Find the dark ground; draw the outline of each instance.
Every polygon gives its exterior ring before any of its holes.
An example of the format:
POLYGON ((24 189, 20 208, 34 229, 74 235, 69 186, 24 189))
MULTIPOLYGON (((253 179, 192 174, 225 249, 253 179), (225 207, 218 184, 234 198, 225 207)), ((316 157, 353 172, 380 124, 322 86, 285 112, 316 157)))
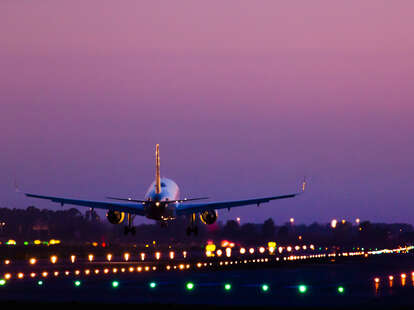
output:
POLYGON ((143 308, 159 306, 163 308, 197 309, 217 307, 258 308, 267 307, 290 308, 349 308, 353 307, 376 308, 414 308, 414 283, 410 275, 414 268, 414 256, 410 254, 393 255, 373 256, 369 258, 345 259, 333 262, 326 261, 315 264, 300 262, 288 264, 252 266, 236 269, 228 267, 220 270, 195 270, 125 274, 90 276, 80 276, 81 286, 75 287, 73 283, 75 277, 46 278, 42 286, 37 285, 38 279, 12 280, 8 281, 5 286, 0 287, 0 301, 3 306, 34 305, 44 308, 68 305, 72 307, 102 307, 110 305, 111 308, 123 305, 143 308), (185 286, 188 281, 192 281, 195 285, 192 291, 186 290, 185 286), (307 293, 300 293, 298 287, 301 283, 307 286, 307 293), (402 286, 400 274, 407 273, 406 283, 402 286), (380 278, 379 288, 375 290, 374 281, 375 276, 380 278), (231 283, 232 287, 230 291, 224 291, 224 283, 231 283), (269 291, 263 292, 260 286, 265 283, 269 286, 269 291), (392 274, 395 278, 390 289, 388 278, 392 274), (111 284, 113 280, 119 281, 119 287, 113 288, 111 284), (158 284, 154 290, 149 287, 151 280, 158 284), (338 286, 344 286, 343 294, 338 292, 338 286))

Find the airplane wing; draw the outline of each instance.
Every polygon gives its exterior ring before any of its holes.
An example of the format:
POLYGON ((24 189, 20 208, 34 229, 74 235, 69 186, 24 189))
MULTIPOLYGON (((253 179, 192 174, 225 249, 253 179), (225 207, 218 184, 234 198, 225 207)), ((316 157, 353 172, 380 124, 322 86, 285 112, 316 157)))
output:
POLYGON ((259 205, 262 203, 266 203, 272 200, 292 198, 302 193, 301 192, 297 193, 277 196, 268 197, 233 201, 211 202, 206 203, 186 204, 181 204, 177 207, 176 212, 177 215, 185 215, 194 213, 198 213, 210 210, 214 210, 226 208, 231 209, 229 208, 251 205, 259 205))
POLYGON ((66 204, 81 206, 93 208, 104 209, 122 212, 138 215, 145 216, 144 206, 130 203, 107 202, 82 200, 67 198, 37 195, 35 194, 26 193, 24 194, 28 197, 49 200, 53 202, 60 203, 62 206, 66 204))

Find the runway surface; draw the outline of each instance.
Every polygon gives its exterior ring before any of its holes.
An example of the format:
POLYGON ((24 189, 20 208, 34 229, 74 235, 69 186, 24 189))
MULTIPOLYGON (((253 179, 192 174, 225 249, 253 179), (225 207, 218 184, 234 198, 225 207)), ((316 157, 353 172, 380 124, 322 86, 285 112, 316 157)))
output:
POLYGON ((292 255, 277 258, 273 255, 230 258, 218 258, 201 260, 166 260, 142 262, 138 261, 85 261, 74 263, 53 264, 46 260, 38 260, 35 264, 19 261, 3 264, 1 268, 0 295, 0 302, 58 303, 119 304, 142 304, 183 305, 264 307, 271 306, 298 307, 346 307, 363 306, 367 307, 414 306, 411 296, 414 292, 414 256, 410 252, 402 250, 387 253, 383 252, 370 255, 338 255, 327 254, 318 257, 293 259, 292 255))

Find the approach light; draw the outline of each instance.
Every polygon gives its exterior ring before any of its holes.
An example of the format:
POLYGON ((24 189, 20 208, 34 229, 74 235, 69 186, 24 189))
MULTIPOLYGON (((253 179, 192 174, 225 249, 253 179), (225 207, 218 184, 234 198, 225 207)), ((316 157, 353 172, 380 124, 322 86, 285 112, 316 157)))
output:
POLYGON ((193 282, 187 282, 186 285, 186 289, 190 291, 194 289, 194 285, 195 286, 193 282))
POLYGON ((150 282, 149 285, 150 288, 152 289, 156 288, 157 284, 156 282, 150 282))
POLYGON ((6 284, 6 280, 4 279, 0 279, 0 286, 4 286, 6 284))
POLYGON ((337 289, 338 293, 342 294, 346 291, 345 290, 343 286, 339 286, 337 289))
POLYGON ((227 291, 230 291, 232 287, 233 286, 229 283, 225 283, 224 285, 224 289, 227 291))
POLYGON ((298 288, 299 292, 303 294, 307 292, 307 286, 305 285, 299 285, 298 288))
POLYGON ((77 288, 78 287, 81 285, 81 281, 77 280, 75 282, 74 280, 74 284, 77 288))
POLYGON ((113 280, 112 285, 113 288, 117 288, 119 286, 119 282, 118 281, 114 281, 113 280))
POLYGON ((44 285, 43 284, 43 281, 41 280, 40 280, 36 283, 40 286, 44 285))

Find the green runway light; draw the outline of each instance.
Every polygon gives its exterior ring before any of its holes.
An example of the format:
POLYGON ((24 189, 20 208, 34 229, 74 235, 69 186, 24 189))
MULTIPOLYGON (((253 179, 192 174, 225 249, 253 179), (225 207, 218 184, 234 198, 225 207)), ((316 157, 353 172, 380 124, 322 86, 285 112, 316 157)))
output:
POLYGON ((43 281, 41 280, 40 280, 36 283, 40 286, 44 285, 43 284, 43 281))
POLYGON ((78 287, 81 285, 81 281, 77 280, 74 282, 74 284, 77 288, 78 287))
POLYGON ((190 291, 194 289, 194 283, 192 282, 187 282, 186 285, 186 289, 190 291))
POLYGON ((337 289, 338 293, 342 294, 346 291, 345 290, 343 286, 339 286, 337 289))
POLYGON ((270 288, 269 285, 265 284, 264 283, 261 287, 261 288, 263 292, 267 292, 269 289, 270 288))
POLYGON ((153 289, 156 288, 157 284, 156 282, 150 282, 149 285, 149 287, 153 289))
POLYGON ((224 286, 224 288, 226 291, 230 291, 232 287, 230 283, 226 283, 224 286))
POLYGON ((6 280, 2 279, 0 279, 0 286, 4 286, 6 284, 6 280))
POLYGON ((299 292, 303 294, 307 292, 307 286, 305 285, 300 285, 298 286, 299 292))
POLYGON ((114 281, 113 280, 112 285, 113 288, 117 288, 119 286, 119 282, 118 281, 114 281))

